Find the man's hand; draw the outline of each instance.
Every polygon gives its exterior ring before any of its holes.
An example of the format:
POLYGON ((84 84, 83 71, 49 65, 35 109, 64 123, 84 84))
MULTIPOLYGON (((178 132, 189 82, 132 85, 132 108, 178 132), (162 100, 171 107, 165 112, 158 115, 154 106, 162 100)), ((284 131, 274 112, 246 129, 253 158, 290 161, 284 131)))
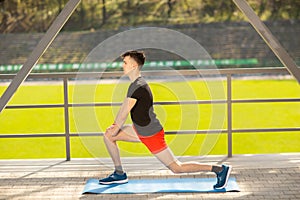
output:
POLYGON ((114 122, 111 126, 107 128, 105 134, 108 136, 114 137, 118 135, 121 128, 126 120, 128 115, 130 111, 133 107, 135 104, 137 100, 132 98, 126 98, 123 103, 120 109, 114 122))
POLYGON ((115 124, 112 124, 111 126, 106 129, 106 133, 112 136, 113 137, 117 136, 119 132, 120 128, 115 124))

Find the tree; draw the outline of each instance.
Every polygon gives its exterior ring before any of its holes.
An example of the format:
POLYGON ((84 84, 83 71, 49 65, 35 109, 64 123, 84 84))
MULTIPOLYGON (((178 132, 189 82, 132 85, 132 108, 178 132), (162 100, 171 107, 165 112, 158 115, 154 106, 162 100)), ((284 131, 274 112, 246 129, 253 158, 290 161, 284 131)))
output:
POLYGON ((106 0, 102 0, 102 24, 100 25, 104 25, 106 22, 107 18, 106 14, 107 16, 106 12, 107 14, 106 9, 106 0))
MULTIPOLYGON (((204 23, 245 20, 245 18, 234 4, 232 0, 221 1, 211 0, 119 0, 82 0, 79 6, 68 21, 63 30, 74 31, 96 29, 117 29, 123 26, 155 25, 200 23, 204 23)), ((21 32, 45 32, 55 18, 62 10, 68 0, 46 0, 42 1, 32 0, 0 0, 0 33, 21 32)), ((300 20, 300 0, 247 0, 262 20, 283 20, 291 19, 300 20)))

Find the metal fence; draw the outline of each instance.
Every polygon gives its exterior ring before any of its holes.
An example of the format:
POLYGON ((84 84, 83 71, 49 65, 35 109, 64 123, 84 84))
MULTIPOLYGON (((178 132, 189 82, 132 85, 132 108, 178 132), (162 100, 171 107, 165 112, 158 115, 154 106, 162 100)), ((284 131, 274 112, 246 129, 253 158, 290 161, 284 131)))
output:
MULTIPOLYGON (((241 129, 233 129, 232 122, 232 104, 251 103, 263 103, 286 102, 300 102, 300 98, 289 98, 267 99, 232 99, 232 77, 236 76, 251 75, 257 74, 262 75, 262 74, 269 75, 288 74, 286 68, 248 68, 246 69, 232 69, 210 70, 187 70, 169 71, 165 70, 161 71, 147 71, 143 72, 143 76, 159 77, 163 76, 165 77, 177 75, 188 76, 193 76, 201 74, 202 77, 219 75, 225 78, 226 82, 227 92, 226 99, 220 100, 207 100, 187 101, 167 102, 169 101, 159 102, 154 102, 154 104, 165 105, 188 104, 227 104, 227 128, 218 130, 188 130, 166 131, 166 134, 211 134, 218 133, 227 134, 228 150, 227 157, 232 157, 232 133, 263 132, 291 132, 300 131, 300 127, 293 128, 289 127, 283 128, 263 128, 241 129)), ((29 138, 52 137, 65 137, 66 160, 71 160, 70 145, 70 137, 87 136, 103 136, 103 133, 71 133, 70 130, 69 108, 75 107, 98 106, 118 106, 122 103, 82 103, 78 104, 69 102, 68 96, 69 92, 68 89, 69 81, 78 78, 98 79, 99 77, 104 78, 117 78, 122 76, 123 72, 107 72, 103 73, 88 72, 84 73, 54 73, 32 74, 27 78, 33 81, 35 80, 46 79, 46 80, 53 79, 62 81, 64 101, 62 104, 14 105, 9 105, 4 109, 24 109, 47 108, 64 108, 64 121, 65 131, 64 133, 22 134, 0 134, 0 138, 29 138)), ((0 81, 11 79, 16 75, 8 74, 0 74, 0 81)))

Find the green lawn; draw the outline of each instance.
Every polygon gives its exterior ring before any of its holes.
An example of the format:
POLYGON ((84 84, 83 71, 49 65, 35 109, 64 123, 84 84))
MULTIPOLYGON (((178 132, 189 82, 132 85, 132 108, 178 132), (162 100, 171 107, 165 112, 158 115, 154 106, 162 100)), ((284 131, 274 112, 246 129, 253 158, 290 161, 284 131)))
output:
MULTIPOLYGON (((220 129, 227 127, 226 112, 226 105, 219 104, 213 105, 156 105, 155 109, 159 118, 164 126, 165 130, 220 129)), ((279 103, 233 104, 233 128, 264 128, 299 127, 300 111, 300 102, 295 103, 279 103)), ((0 134, 29 133, 64 133, 64 115, 62 107, 52 109, 5 109, 0 116, 0 134)), ((171 82, 150 82, 155 101, 197 100, 224 99, 226 92, 226 83, 211 81, 175 81, 171 82)), ((273 153, 300 152, 300 132, 286 132, 284 133, 237 133, 233 135, 233 154, 258 153, 273 153)), ((60 158, 65 156, 64 138, 28 138, 14 139, 0 139, 1 144, 0 159, 35 158, 60 158)), ((232 84, 233 90, 233 99, 264 98, 300 98, 300 87, 295 80, 234 80, 232 84)), ((226 134, 203 135, 188 134, 190 135, 170 135, 166 136, 169 145, 176 155, 192 155, 227 154, 227 139, 226 134)), ((112 123, 119 107, 98 107, 70 108, 70 126, 71 132, 102 132, 112 123)), ((119 83, 117 84, 72 84, 69 88, 70 92, 69 97, 70 102, 78 103, 89 102, 121 102, 126 94, 128 83, 119 83)), ((22 85, 8 105, 25 104, 38 104, 63 103, 63 90, 62 85, 52 84, 39 84, 22 85)), ((71 137, 71 157, 104 157, 108 156, 101 138, 97 137, 71 137)), ((139 156, 150 155, 145 147, 138 143, 120 143, 121 155, 126 156, 139 156)), ((0 95, 5 90, 6 86, 0 86, 0 95)))

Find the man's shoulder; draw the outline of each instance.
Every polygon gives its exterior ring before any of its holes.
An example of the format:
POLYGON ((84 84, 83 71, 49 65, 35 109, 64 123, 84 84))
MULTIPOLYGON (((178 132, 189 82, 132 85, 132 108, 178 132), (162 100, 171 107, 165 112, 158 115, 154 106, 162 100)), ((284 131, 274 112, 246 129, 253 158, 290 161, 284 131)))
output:
POLYGON ((139 78, 132 83, 131 82, 130 89, 131 89, 135 90, 139 88, 144 88, 144 89, 149 87, 147 82, 146 81, 143 77, 139 77, 139 78))
POLYGON ((147 84, 146 80, 142 77, 139 77, 136 82, 136 83, 138 86, 142 86, 147 85, 147 84))
POLYGON ((131 96, 135 93, 142 93, 147 90, 148 90, 148 85, 144 78, 140 77, 139 78, 135 80, 135 81, 131 83, 128 89, 128 93, 127 93, 128 95, 126 96, 131 96))

